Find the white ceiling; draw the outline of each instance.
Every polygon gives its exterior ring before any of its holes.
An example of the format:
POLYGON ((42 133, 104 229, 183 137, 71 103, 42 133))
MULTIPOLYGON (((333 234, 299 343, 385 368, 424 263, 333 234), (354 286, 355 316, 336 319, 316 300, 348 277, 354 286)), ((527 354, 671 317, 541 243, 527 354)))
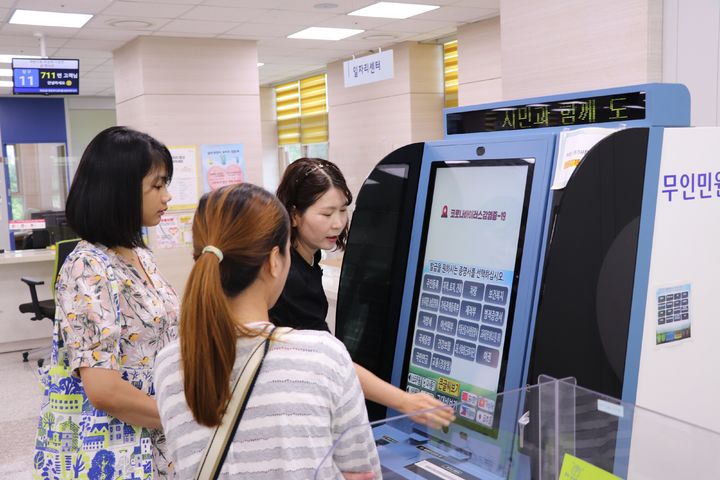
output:
MULTIPOLYGON (((259 61, 266 64, 258 68, 262 86, 323 69, 327 63, 404 41, 428 41, 452 35, 458 26, 499 15, 499 0, 417 0, 413 2, 440 5, 438 9, 403 20, 348 16, 347 13, 372 4, 378 0, 0 0, 0 54, 40 55, 39 39, 33 34, 42 33, 45 39, 47 56, 59 58, 79 58, 81 69, 81 95, 96 96, 114 96, 112 51, 140 35, 219 38, 257 40, 259 61), (15 9, 21 9, 94 14, 93 18, 81 29, 16 25, 7 23, 15 9), (311 26, 357 28, 366 31, 341 41, 287 39, 287 35, 311 26)), ((9 94, 11 89, 0 88, 0 94, 9 94)), ((397 2, 414 3, 409 0, 392 0, 397 2)))

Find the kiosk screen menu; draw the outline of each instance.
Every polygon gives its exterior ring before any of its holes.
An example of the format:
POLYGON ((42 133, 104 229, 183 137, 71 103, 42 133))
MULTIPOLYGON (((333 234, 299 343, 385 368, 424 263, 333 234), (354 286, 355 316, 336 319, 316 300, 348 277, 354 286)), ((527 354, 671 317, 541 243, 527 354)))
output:
POLYGON ((406 388, 412 392, 424 391, 457 408, 458 423, 473 430, 483 431, 494 427, 495 401, 507 364, 505 356, 511 324, 533 166, 533 160, 517 159, 466 162, 437 162, 432 165, 419 265, 414 294, 414 327, 408 340, 410 356, 407 366, 406 388))

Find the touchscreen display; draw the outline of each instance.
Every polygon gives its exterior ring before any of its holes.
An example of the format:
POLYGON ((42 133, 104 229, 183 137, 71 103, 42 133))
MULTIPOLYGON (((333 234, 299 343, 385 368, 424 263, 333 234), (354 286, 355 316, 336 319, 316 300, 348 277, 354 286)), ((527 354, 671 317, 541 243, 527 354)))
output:
POLYGON ((496 412, 495 399, 503 380, 506 363, 505 356, 515 299, 516 280, 519 268, 533 164, 532 160, 508 159, 470 162, 437 162, 432 165, 418 272, 415 283, 413 325, 409 338, 409 357, 407 365, 406 389, 412 392, 424 391, 455 407, 460 425, 480 431, 493 428, 496 412))

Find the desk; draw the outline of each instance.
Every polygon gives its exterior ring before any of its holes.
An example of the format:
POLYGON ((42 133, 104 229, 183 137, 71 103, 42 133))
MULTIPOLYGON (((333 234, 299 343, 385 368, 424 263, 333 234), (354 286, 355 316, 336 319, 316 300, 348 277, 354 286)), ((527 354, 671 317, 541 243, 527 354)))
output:
POLYGON ((25 250, 11 251, 0 253, 0 265, 4 265, 20 263, 29 263, 54 261, 55 257, 55 251, 51 249, 39 249, 35 250, 25 250))
POLYGON ((11 251, 0 254, 0 352, 15 350, 30 344, 36 345, 39 339, 46 339, 49 346, 52 333, 52 323, 47 319, 40 321, 30 321, 31 314, 21 314, 18 309, 20 303, 30 302, 30 294, 27 285, 20 281, 20 277, 30 277, 44 280, 45 284, 38 287, 38 296, 40 300, 51 298, 50 282, 54 266, 55 254, 54 250, 46 249, 39 250, 11 251))

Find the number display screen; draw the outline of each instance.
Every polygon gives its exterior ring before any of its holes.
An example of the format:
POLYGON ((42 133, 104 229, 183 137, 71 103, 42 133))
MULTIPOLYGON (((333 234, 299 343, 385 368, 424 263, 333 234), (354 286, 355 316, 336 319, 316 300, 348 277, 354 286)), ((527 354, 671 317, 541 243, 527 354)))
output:
POLYGON ((79 60, 69 59, 35 59, 13 58, 12 62, 13 76, 13 94, 41 94, 48 95, 55 94, 75 95, 79 94, 79 60))

